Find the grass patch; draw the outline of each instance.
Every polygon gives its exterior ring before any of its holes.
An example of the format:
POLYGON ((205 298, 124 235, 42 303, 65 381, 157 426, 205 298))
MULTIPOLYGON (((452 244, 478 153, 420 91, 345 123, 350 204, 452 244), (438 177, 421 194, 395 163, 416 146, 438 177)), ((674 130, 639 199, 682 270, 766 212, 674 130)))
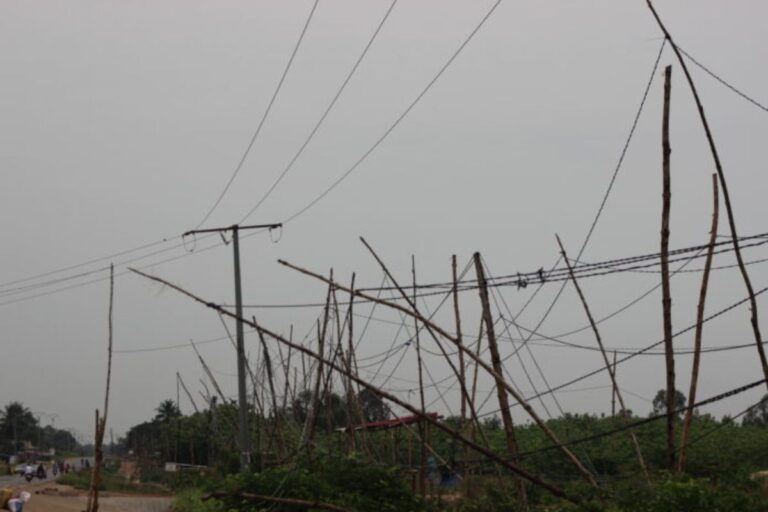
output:
MULTIPOLYGON (((102 475, 102 480, 98 490, 102 491, 124 493, 149 494, 169 494, 168 488, 155 483, 139 483, 129 482, 123 477, 114 473, 104 472, 102 475)), ((79 490, 88 490, 90 487, 91 475, 91 471, 80 471, 65 474, 57 479, 57 483, 71 486, 79 490)))

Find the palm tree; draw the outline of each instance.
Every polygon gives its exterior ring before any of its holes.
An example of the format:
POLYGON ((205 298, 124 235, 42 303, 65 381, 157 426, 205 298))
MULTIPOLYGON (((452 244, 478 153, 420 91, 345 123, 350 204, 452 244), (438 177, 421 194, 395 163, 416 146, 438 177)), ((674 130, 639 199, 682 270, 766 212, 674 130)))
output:
POLYGON ((37 439, 38 422, 32 413, 28 408, 24 407, 22 403, 14 401, 5 406, 0 413, 0 438, 5 440, 2 447, 2 451, 17 451, 19 448, 18 443, 25 441, 33 441, 37 439))
MULTIPOLYGON (((175 434, 178 443, 178 421, 173 421, 181 417, 180 411, 176 403, 172 399, 167 399, 162 401, 156 409, 156 415, 153 422, 161 424, 161 435, 163 447, 164 457, 168 461, 171 457, 171 444, 170 440, 174 433, 171 432, 172 428, 172 423, 175 423, 175 434)), ((174 452, 173 457, 174 461, 177 458, 174 452)))
POLYGON ((162 423, 168 423, 172 419, 180 417, 181 413, 178 407, 174 401, 170 399, 165 399, 167 400, 163 400, 155 410, 156 414, 154 421, 162 423))

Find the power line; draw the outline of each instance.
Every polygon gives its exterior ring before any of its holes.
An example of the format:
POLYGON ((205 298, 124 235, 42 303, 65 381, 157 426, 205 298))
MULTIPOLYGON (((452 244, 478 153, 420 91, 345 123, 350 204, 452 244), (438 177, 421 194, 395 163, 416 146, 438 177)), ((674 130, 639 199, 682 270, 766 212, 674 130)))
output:
MULTIPOLYGON (((553 391, 568 387, 574 384, 605 371, 606 369, 604 366, 597 369, 570 380, 554 387, 553 391)), ((706 323, 724 314, 749 301, 749 296, 736 302, 710 315, 703 319, 702 323, 706 323)), ((621 364, 633 358, 643 354, 660 345, 663 344, 664 340, 660 340, 630 354, 623 358, 618 360, 615 364, 621 364)), ((675 333, 672 336, 674 340, 683 334, 692 330, 696 327, 695 323, 675 333)), ((768 286, 754 293, 756 297, 768 291, 768 286)), ((528 401, 537 397, 536 396, 527 397, 528 401)))
MULTIPOLYGON (((584 264, 574 267, 574 272, 581 278, 598 277, 625 272, 637 272, 643 269, 658 265, 655 261, 647 264, 622 267, 618 264, 659 258, 657 253, 600 262, 584 264)), ((520 288, 536 283, 542 284, 568 281, 569 277, 562 273, 563 269, 557 269, 557 274, 550 278, 546 277, 540 277, 540 271, 513 274, 489 278, 490 283, 488 287, 501 287, 516 286, 520 288), (520 282, 526 282, 523 287, 520 282)), ((283 309, 325 307, 324 303, 314 302, 300 303, 244 304, 243 308, 260 309, 283 309)), ((440 282, 441 283, 417 284, 417 289, 426 290, 437 289, 439 290, 417 294, 418 298, 444 295, 452 287, 452 283, 440 282)), ((768 233, 746 237, 740 237, 741 240, 757 239, 758 241, 743 246, 743 248, 752 248, 768 244, 768 233)), ((468 279, 459 281, 458 291, 463 292, 477 289, 476 280, 468 279)), ((377 292, 397 290, 393 286, 381 286, 375 287, 356 288, 357 291, 377 292)), ((680 255, 695 251, 706 249, 707 245, 677 249, 669 253, 680 255)), ((722 254, 734 251, 729 241, 718 243, 727 247, 715 253, 722 254)), ((684 258, 673 258, 669 261, 689 261, 703 257, 702 253, 684 258)), ((715 266, 713 270, 723 270, 733 268, 732 265, 715 266)), ((768 260, 761 258, 746 263, 753 264, 763 263, 768 260)), ((365 303, 370 301, 363 298, 356 298, 355 303, 365 303)), ((397 295, 387 300, 398 301, 403 299, 397 295)), ((234 307, 230 304, 222 304, 221 307, 234 307)), ((339 305, 348 305, 350 302, 339 302, 339 305)))
POLYGON ((502 0, 496 0, 489 10, 457 49, 445 63, 438 72, 393 123, 389 127, 359 159, 340 176, 326 189, 303 207, 285 220, 282 222, 286 224, 305 213, 325 197, 362 164, 394 130, 413 109, 416 105, 426 94, 438 80, 473 38, 497 8, 502 0))
MULTIPOLYGON (((30 281, 83 267, 91 264, 109 260, 113 258, 150 248, 163 244, 171 242, 181 238, 177 236, 169 239, 164 239, 146 244, 130 249, 121 251, 75 264, 62 267, 52 270, 5 282, 0 284, 0 288, 2 288, 16 284, 30 281)), ((107 267, 102 267, 106 269, 107 267)))
MULTIPOLYGON (((2 302, 0 302, 0 307, 12 304, 56 294, 90 285, 109 279, 109 276, 105 276, 53 290, 2 302)), ((161 260, 155 261, 139 267, 139 269, 144 269, 178 260, 192 255, 202 253, 224 245, 221 241, 199 249, 192 253, 186 253, 161 260)), ((124 266, 136 261, 138 261, 157 254, 168 251, 181 246, 181 245, 157 251, 149 255, 145 255, 121 262, 118 266, 124 266)), ((127 269, 115 274, 115 277, 120 277, 130 273, 127 269)), ((252 233, 242 237, 244 239, 267 231, 265 230, 252 233)))
MULTIPOLYGON (((605 437, 609 437, 628 430, 666 418, 670 415, 677 415, 688 410, 718 402, 723 400, 743 393, 765 383, 766 379, 762 379, 738 387, 693 404, 682 407, 670 412, 651 416, 637 421, 625 424, 610 430, 571 440, 566 440, 560 445, 552 444, 539 448, 518 454, 520 457, 533 455, 557 449, 561 446, 572 446, 598 440, 605 437)), ((473 462, 481 462, 488 459, 479 459, 473 462)))
POLYGON ((269 188, 243 218, 240 222, 245 222, 262 204, 272 193, 297 161, 313 138, 340 97, 370 49, 385 23, 389 17, 398 0, 393 0, 361 53, 339 88, 321 116, 302 144, 278 177, 269 188))
POLYGON ((255 131, 250 140, 234 171, 221 192, 212 206, 195 228, 198 229, 206 222, 220 204, 230 187, 242 168, 266 121, 285 80, 303 40, 318 4, 319 0, 315 0, 297 41, 270 100, 255 131))
POLYGON ((728 82, 720 76, 712 71, 697 60, 678 45, 677 49, 690 60, 690 61, 723 85, 741 97, 764 111, 768 112, 768 108, 756 100, 752 98, 728 82))

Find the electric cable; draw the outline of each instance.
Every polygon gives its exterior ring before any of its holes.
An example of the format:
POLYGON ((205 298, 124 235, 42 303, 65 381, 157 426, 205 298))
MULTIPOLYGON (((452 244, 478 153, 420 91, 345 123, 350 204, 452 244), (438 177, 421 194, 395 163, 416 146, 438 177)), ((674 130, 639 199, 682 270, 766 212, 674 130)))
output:
MULTIPOLYGON (((554 387, 553 390, 557 391, 587 379, 606 370, 605 366, 604 366, 581 375, 554 387)), ((749 302, 750 298, 746 297, 706 317, 702 320, 702 324, 715 319, 731 311, 744 303, 749 302)), ((664 343, 664 340, 660 340, 630 354, 616 361, 616 365, 621 364, 633 358, 643 354, 656 347, 664 343)), ((673 341, 680 336, 696 328, 696 322, 674 333, 672 337, 673 341)), ((768 291, 768 287, 765 287, 755 293, 755 298, 768 291)), ((482 415, 483 416, 498 413, 498 409, 482 415)), ((537 398, 536 396, 526 397, 526 400, 531 400, 537 398)), ((518 404, 514 404, 510 407, 514 407, 518 404)))
POLYGON ((301 45, 317 7, 319 0, 314 0, 308 16, 297 41, 275 89, 258 125, 239 161, 225 186, 210 209, 204 216, 194 229, 199 229, 210 217, 219 205, 230 188, 235 179, 240 172, 264 125, 279 93, 301 45))
POLYGON ((433 86, 464 49, 491 16, 501 2, 501 0, 496 0, 484 16, 458 48, 445 63, 438 72, 407 107, 388 128, 360 158, 321 193, 300 209, 283 221, 283 224, 287 224, 305 213, 324 198, 362 164, 394 130, 433 86))
POLYGON ((677 49, 694 64, 730 90, 762 110, 768 112, 768 107, 755 100, 732 85, 717 74, 712 71, 701 63, 678 45, 677 49))
POLYGON ((359 56, 332 99, 302 144, 285 167, 281 173, 268 189, 242 219, 240 223, 244 222, 253 215, 253 214, 273 192, 300 157, 315 135, 342 94, 376 39, 390 15, 398 0, 392 0, 392 2, 359 56))

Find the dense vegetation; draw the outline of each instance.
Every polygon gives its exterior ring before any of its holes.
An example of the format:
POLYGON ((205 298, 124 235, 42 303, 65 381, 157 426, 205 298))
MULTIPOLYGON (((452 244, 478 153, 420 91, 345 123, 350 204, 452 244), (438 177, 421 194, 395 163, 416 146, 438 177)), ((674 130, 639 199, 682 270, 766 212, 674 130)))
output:
POLYGON ((65 430, 57 429, 49 425, 42 427, 37 416, 21 403, 13 401, 6 405, 0 412, 0 453, 6 457, 29 448, 34 447, 41 451, 46 451, 52 448, 59 453, 81 453, 82 447, 71 433, 65 430))
MULTIPOLYGON (((121 442, 123 450, 140 456, 143 480, 157 480, 178 490, 177 511, 184 512, 239 510, 302 510, 306 508, 254 499, 262 495, 326 503, 349 510, 447 510, 466 511, 521 510, 513 478, 482 455, 473 452, 435 428, 426 434, 438 458, 429 453, 425 471, 430 482, 426 498, 415 492, 419 463, 418 425, 349 436, 336 430, 350 422, 343 398, 334 395, 319 407, 313 439, 307 443, 307 409, 312 395, 303 395, 275 416, 251 416, 255 451, 251 473, 239 474, 235 442, 236 408, 231 404, 219 404, 206 411, 183 417, 171 400, 161 403, 153 420, 135 426, 121 442), (160 470, 162 461, 171 460, 210 466, 203 477, 195 474, 170 475, 160 470), (465 473, 450 485, 440 485, 446 474, 465 473), (212 493, 224 493, 225 497, 201 499, 212 493)), ((518 425, 516 431, 522 466, 563 489, 583 503, 578 507, 526 483, 530 510, 592 510, 644 512, 717 510, 722 512, 768 510, 761 482, 750 477, 768 466, 768 400, 751 410, 741 421, 702 415, 694 416, 687 466, 684 475, 665 470, 664 421, 651 421, 634 429, 651 472, 650 483, 642 475, 625 423, 645 419, 626 411, 615 418, 573 413, 548 421, 549 425, 599 479, 599 492, 584 483, 574 468, 536 425, 518 425)), ((482 432, 495 452, 506 455, 505 436, 497 417, 484 420, 482 432)), ((361 411, 367 421, 388 416, 382 404, 366 396, 369 402, 361 411)), ((447 418, 442 421, 458 428, 458 418, 447 418)))

